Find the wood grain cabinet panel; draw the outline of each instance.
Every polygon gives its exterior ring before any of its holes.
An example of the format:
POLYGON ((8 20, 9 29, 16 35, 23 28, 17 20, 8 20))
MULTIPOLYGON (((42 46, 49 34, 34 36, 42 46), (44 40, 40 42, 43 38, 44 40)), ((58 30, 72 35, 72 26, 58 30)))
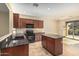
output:
POLYGON ((34 20, 34 28, 43 28, 43 21, 39 20, 34 20))
POLYGON ((20 24, 21 28, 25 28, 26 22, 24 18, 20 18, 20 22, 21 21, 20 23, 21 25, 20 24))
POLYGON ((43 28, 43 21, 41 20, 35 20, 31 19, 21 18, 20 19, 19 14, 13 13, 13 27, 16 28, 26 28, 26 24, 34 24, 34 28, 43 28))
POLYGON ((32 21, 34 22, 34 28, 39 28, 39 21, 37 20, 32 21))
POLYGON ((33 24, 33 20, 31 19, 25 19, 25 23, 28 24, 33 24))
POLYGON ((19 26, 19 14, 13 13, 13 26, 14 28, 18 28, 19 26))
POLYGON ((28 56, 29 54, 29 46, 27 45, 22 45, 14 47, 6 48, 1 49, 2 56, 28 56))
POLYGON ((30 19, 20 18, 20 27, 22 28, 26 28, 26 24, 33 24, 33 20, 30 19))
POLYGON ((38 22, 38 28, 43 28, 43 22, 44 21, 40 20, 38 22))
POLYGON ((42 36, 42 46, 53 55, 55 55, 53 56, 59 55, 63 53, 63 49, 62 38, 58 39, 51 38, 46 36, 42 36))
POLYGON ((56 51, 55 55, 63 53, 63 44, 61 39, 57 40, 55 40, 55 53, 56 51))
POLYGON ((48 39, 44 36, 42 36, 42 45, 45 49, 47 47, 46 43, 47 44, 46 42, 47 40, 45 39, 48 39))

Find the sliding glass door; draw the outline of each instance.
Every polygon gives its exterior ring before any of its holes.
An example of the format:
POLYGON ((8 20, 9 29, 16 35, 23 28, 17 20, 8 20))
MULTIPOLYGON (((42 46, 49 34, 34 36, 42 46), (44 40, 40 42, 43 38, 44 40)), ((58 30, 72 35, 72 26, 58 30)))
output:
POLYGON ((79 40, 79 20, 78 22, 74 22, 74 38, 79 40))
POLYGON ((66 23, 67 27, 67 32, 66 30, 67 34, 67 37, 70 38, 79 40, 79 21, 70 21, 66 23))

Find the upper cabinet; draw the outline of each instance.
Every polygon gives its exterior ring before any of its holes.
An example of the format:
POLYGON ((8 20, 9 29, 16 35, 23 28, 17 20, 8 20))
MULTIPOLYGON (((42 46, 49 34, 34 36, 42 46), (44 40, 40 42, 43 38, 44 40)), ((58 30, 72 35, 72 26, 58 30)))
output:
POLYGON ((13 13, 13 27, 16 28, 20 28, 21 26, 21 20, 19 18, 19 14, 13 13))
POLYGON ((13 13, 13 26, 14 28, 18 28, 19 26, 19 14, 17 14, 13 13))
POLYGON ((27 24, 34 24, 34 28, 43 28, 43 21, 41 20, 37 20, 24 18, 20 18, 19 15, 20 14, 15 14, 14 12, 13 17, 13 27, 16 28, 26 28, 27 24))
POLYGON ((33 20, 31 19, 20 18, 20 25, 21 23, 20 28, 26 28, 26 24, 33 24, 33 20))
POLYGON ((34 28, 38 28, 39 27, 39 23, 38 20, 34 20, 34 28))
POLYGON ((25 23, 28 24, 33 24, 33 20, 31 19, 25 19, 25 23))
POLYGON ((34 28, 43 28, 43 21, 41 20, 34 20, 34 28))
POLYGON ((43 28, 43 21, 42 20, 38 20, 38 24, 39 24, 38 28, 43 28))

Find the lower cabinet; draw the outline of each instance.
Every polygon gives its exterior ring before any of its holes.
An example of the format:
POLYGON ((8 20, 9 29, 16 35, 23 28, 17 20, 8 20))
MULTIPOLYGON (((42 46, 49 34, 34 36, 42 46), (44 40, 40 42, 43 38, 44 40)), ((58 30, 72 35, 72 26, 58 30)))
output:
POLYGON ((55 55, 53 56, 59 55, 63 53, 63 49, 62 38, 60 39, 55 39, 50 37, 44 36, 42 36, 42 44, 43 48, 44 48, 53 55, 55 55))
POLYGON ((55 43, 54 45, 54 40, 52 40, 47 37, 46 40, 46 46, 47 50, 51 53, 54 53, 54 47, 55 43))
POLYGON ((29 54, 29 46, 27 45, 21 45, 19 46, 6 48, 1 49, 1 55, 4 56, 28 56, 29 54))
POLYGON ((47 43, 46 37, 44 36, 42 36, 42 46, 45 48, 48 46, 46 45, 47 43))

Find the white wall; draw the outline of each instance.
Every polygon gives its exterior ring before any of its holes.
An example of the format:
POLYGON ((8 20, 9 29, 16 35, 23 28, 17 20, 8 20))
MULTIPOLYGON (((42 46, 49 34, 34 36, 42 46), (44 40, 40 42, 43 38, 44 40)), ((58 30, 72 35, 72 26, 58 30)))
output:
POLYGON ((53 20, 49 18, 42 18, 44 21, 44 32, 47 34, 56 34, 57 32, 57 28, 56 30, 57 26, 56 23, 58 22, 55 20, 53 20))
POLYGON ((9 34, 9 13, 4 12, 0 12, 0 37, 5 35, 8 34, 9 34))
POLYGON ((66 29, 64 20, 60 20, 58 24, 57 22, 58 28, 57 26, 58 32, 58 34, 61 35, 65 36, 65 31, 66 29))
POLYGON ((13 15, 12 11, 9 11, 9 33, 12 33, 13 29, 13 15))

